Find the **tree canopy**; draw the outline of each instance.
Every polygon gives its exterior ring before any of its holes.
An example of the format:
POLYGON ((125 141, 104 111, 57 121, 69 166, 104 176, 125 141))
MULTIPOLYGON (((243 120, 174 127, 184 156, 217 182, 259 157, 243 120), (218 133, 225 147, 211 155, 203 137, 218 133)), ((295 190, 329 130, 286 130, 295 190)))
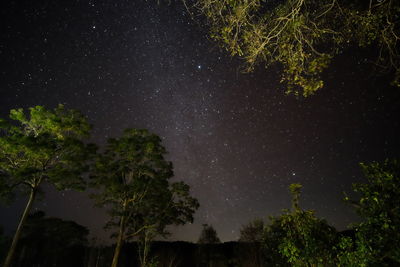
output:
POLYGON ((82 171, 87 170, 86 158, 89 152, 94 150, 94 146, 84 144, 80 139, 89 137, 90 126, 87 122, 85 117, 76 110, 66 110, 62 104, 53 110, 49 110, 41 106, 37 106, 29 109, 29 114, 25 114, 24 109, 10 110, 10 121, 0 119, 0 162, 1 185, 3 195, 9 196, 16 189, 27 191, 38 188, 42 182, 46 181, 51 183, 58 189, 72 188, 83 189, 82 171))
POLYGON ((300 184, 293 184, 289 187, 292 194, 292 207, 291 211, 285 209, 284 214, 279 216, 270 218, 271 222, 265 229, 263 242, 266 253, 266 257, 270 263, 294 266, 327 266, 334 263, 335 258, 334 249, 333 249, 337 242, 336 230, 325 221, 315 216, 315 212, 311 210, 302 210, 299 205, 299 201, 301 186, 300 184))
POLYGON ((373 162, 369 164, 361 164, 367 183, 358 183, 353 186, 355 192, 359 193, 360 197, 357 201, 351 201, 347 196, 346 198, 355 208, 357 212, 363 220, 360 224, 355 225, 356 239, 354 247, 348 246, 346 247, 351 250, 340 255, 343 262, 361 266, 394 266, 400 264, 400 248, 394 244, 399 244, 400 238, 400 164, 398 160, 387 160, 382 163, 373 162))
MULTIPOLYGON (((126 239, 137 238, 146 244, 156 235, 167 235, 166 226, 173 224, 178 225, 193 221, 193 214, 199 205, 197 200, 189 195, 189 186, 182 182, 169 182, 173 175, 173 164, 164 158, 166 151, 157 135, 149 133, 147 130, 127 129, 120 139, 109 139, 106 149, 97 159, 91 173, 92 185, 101 190, 92 196, 99 205, 108 207, 111 218, 106 227, 117 227, 117 246, 114 253, 113 266, 117 266, 118 259, 121 247, 126 239)), ((145 260, 147 253, 147 246, 143 251, 145 260)))
POLYGON ((257 64, 262 63, 268 66, 274 63, 279 63, 283 68, 281 79, 287 86, 287 93, 301 94, 307 97, 325 85, 320 75, 329 65, 332 59, 351 45, 362 47, 373 46, 379 52, 376 64, 386 70, 391 70, 395 71, 394 85, 400 86, 400 54, 399 50, 400 28, 400 2, 393 0, 350 1, 342 0, 286 0, 282 1, 250 0, 195 0, 192 11, 201 13, 205 17, 209 27, 211 38, 215 40, 232 55, 237 55, 245 59, 245 71, 251 71, 257 64))

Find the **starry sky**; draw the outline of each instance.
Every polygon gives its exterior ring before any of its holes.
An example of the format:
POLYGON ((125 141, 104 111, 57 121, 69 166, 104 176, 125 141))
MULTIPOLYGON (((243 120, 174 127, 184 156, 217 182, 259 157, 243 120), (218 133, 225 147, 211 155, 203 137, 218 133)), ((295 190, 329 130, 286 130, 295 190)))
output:
MULTIPOLYGON (((399 136, 400 91, 390 85, 391 75, 376 75, 376 71, 369 63, 372 50, 364 51, 350 49, 338 57, 324 74, 326 86, 311 97, 305 98, 285 95, 284 85, 280 84, 280 67, 275 65, 267 69, 260 65, 253 73, 242 73, 243 61, 230 56, 207 37, 207 27, 201 23, 201 19, 194 21, 179 1, 168 3, 161 1, 92 1, 72 0, 68 1, 2 1, 0 11, 0 118, 7 117, 10 109, 40 105, 52 108, 59 103, 81 111, 94 127, 91 141, 101 145, 110 137, 118 137, 125 128, 146 128, 162 137, 175 171, 175 180, 182 180, 190 185, 192 194, 201 204, 193 224, 170 229, 173 233, 169 240, 197 241, 203 223, 213 225, 222 241, 237 240, 241 226, 253 219, 279 214, 283 208, 290 208, 289 184, 296 182, 303 184, 302 208, 316 210, 318 216, 326 219, 340 231, 359 219, 350 208, 342 202, 343 192, 351 192, 351 183, 364 181, 357 163, 398 157, 400 145, 399 136)), ((110 233, 105 233, 102 228, 107 218, 105 211, 94 207, 87 193, 57 192, 50 186, 45 186, 46 197, 35 205, 35 209, 45 210, 48 215, 75 221, 89 228, 95 237, 106 242, 110 233)), ((0 206, 0 222, 8 232, 13 231, 27 199, 21 197, 10 206, 0 206)))

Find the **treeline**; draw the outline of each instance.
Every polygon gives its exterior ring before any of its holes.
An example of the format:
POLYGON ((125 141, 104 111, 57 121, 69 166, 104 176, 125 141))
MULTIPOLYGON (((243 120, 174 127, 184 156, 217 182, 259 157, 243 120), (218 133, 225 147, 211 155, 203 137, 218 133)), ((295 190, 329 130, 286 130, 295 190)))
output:
MULTIPOLYGON (((147 255, 148 262, 144 265, 140 257, 143 247, 141 241, 127 243, 120 251, 118 266, 216 266, 226 267, 233 266, 399 266, 400 248, 395 245, 400 239, 400 214, 399 209, 400 193, 398 189, 400 184, 400 162, 388 160, 382 163, 374 163, 362 166, 367 182, 354 185, 354 189, 361 197, 357 200, 344 199, 352 205, 363 219, 360 223, 354 224, 350 230, 339 232, 324 220, 317 217, 313 211, 302 209, 300 203, 301 184, 293 184, 289 187, 292 194, 292 207, 283 211, 282 215, 271 217, 266 221, 258 218, 241 227, 239 242, 221 243, 216 231, 212 226, 204 225, 196 244, 185 242, 169 242, 153 241, 147 255)), ((97 245, 88 241, 88 230, 76 223, 46 216, 43 212, 36 212, 28 217, 17 252, 18 259, 13 266, 108 266, 112 263, 116 245, 108 246, 97 245)), ((4 244, 4 237, 0 236, 4 244)))
MULTIPOLYGON (((16 249, 16 256, 11 266, 83 266, 88 248, 89 244, 88 239, 89 230, 86 228, 72 221, 66 221, 59 218, 51 217, 47 217, 43 211, 37 211, 28 216, 22 231, 18 245, 16 249)), ((0 258, 5 257, 8 248, 12 240, 9 236, 0 235, 0 239, 4 241, 0 245, 0 258)))
MULTIPOLYGON (((241 242, 229 242, 217 244, 201 244, 179 241, 174 242, 154 241, 152 247, 150 254, 151 258, 156 259, 157 265, 152 266, 166 267, 169 266, 181 267, 194 266, 192 267, 215 266, 238 266, 249 267, 260 266, 261 255, 258 249, 261 244, 256 244, 241 242)), ((57 247, 49 248, 47 243, 38 243, 34 246, 25 246, 25 241, 21 241, 21 246, 17 251, 18 256, 13 266, 18 267, 31 267, 35 266, 46 267, 54 266, 65 267, 109 267, 112 261, 115 246, 84 246, 76 244, 70 247, 59 244, 51 243, 57 247), (58 253, 54 250, 56 250, 62 253, 58 253)), ((119 266, 141 266, 138 252, 140 244, 136 242, 130 242, 123 247, 120 255, 119 266)))
POLYGON ((292 206, 280 215, 264 220, 255 220, 242 227, 239 242, 221 243, 213 226, 204 225, 197 244, 181 242, 153 242, 154 238, 168 236, 167 225, 179 225, 193 221, 193 214, 199 206, 198 201, 189 195, 189 186, 182 182, 169 182, 174 173, 172 163, 165 160, 164 156, 166 152, 159 137, 144 130, 126 129, 120 138, 109 138, 103 152, 97 152, 97 147, 84 141, 90 134, 91 127, 79 112, 65 109, 61 104, 52 111, 39 106, 30 109, 28 115, 22 109, 10 111, 10 121, 0 120, 0 197, 11 202, 15 194, 28 194, 28 201, 12 240, 0 235, 0 254, 5 258, 3 267, 16 266, 139 266, 145 267, 162 266, 400 266, 400 260, 400 225, 400 161, 389 160, 361 165, 366 181, 352 186, 359 199, 344 198, 360 216, 361 222, 353 225, 350 231, 340 233, 326 221, 317 217, 314 211, 302 209, 300 204, 301 184, 291 184, 292 206), (107 248, 96 246, 87 241, 88 230, 76 223, 46 216, 41 212, 31 213, 32 205, 41 191, 42 183, 49 183, 59 190, 71 189, 80 190, 90 187, 98 190, 91 196, 99 206, 106 207, 111 217, 105 227, 114 230, 115 245, 107 248))
MULTIPOLYGON (((35 266, 46 267, 54 266, 65 267, 108 267, 112 262, 115 249, 115 245, 106 246, 93 244, 88 240, 87 229, 75 223, 61 220, 57 218, 45 217, 42 211, 31 215, 28 219, 26 228, 16 251, 17 256, 12 266, 17 267, 31 267, 35 266)), ((260 266, 260 244, 256 244, 244 242, 233 242, 208 244, 198 244, 180 241, 176 242, 154 241, 151 246, 150 257, 154 265, 149 264, 146 266, 174 266, 178 267, 197 266, 260 266)), ((137 242, 129 242, 121 250, 118 266, 141 266, 141 260, 138 253, 141 248, 141 244, 137 242)))

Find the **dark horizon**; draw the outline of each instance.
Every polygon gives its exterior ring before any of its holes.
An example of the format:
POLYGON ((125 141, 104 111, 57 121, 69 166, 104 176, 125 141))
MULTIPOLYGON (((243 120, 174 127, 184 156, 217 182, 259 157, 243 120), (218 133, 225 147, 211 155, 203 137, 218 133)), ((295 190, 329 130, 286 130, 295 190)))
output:
MULTIPOLYGON (((2 4, 1 19, 4 28, 0 50, 1 61, 0 84, 0 118, 7 118, 11 109, 43 105, 51 109, 61 102, 67 107, 80 110, 94 127, 91 141, 101 145, 110 137, 118 137, 125 128, 146 128, 160 136, 168 152, 168 159, 174 164, 175 180, 181 180, 190 185, 192 195, 200 201, 200 209, 196 212, 194 224, 171 228, 173 233, 170 239, 196 242, 203 223, 213 225, 222 241, 238 240, 240 226, 254 219, 280 214, 282 209, 290 208, 289 183, 301 183, 303 187, 300 203, 302 208, 316 210, 318 217, 324 218, 339 230, 345 229, 349 224, 357 221, 357 217, 351 208, 343 202, 343 192, 352 193, 351 183, 364 181, 358 164, 398 157, 399 135, 400 94, 398 89, 391 86, 387 75, 378 75, 370 62, 369 54, 377 52, 373 49, 362 51, 350 49, 338 57, 324 73, 326 85, 314 95, 306 98, 285 95, 284 85, 279 83, 279 66, 267 69, 260 65, 253 73, 241 73, 243 62, 237 58, 232 58, 207 37, 207 31, 192 20, 181 3, 159 4, 155 1, 106 3, 71 1, 67 3, 18 3, 11 1, 2 4)), ((44 200, 35 204, 35 208, 44 210, 48 215, 74 221, 89 228, 93 235, 107 242, 110 233, 102 230, 107 218, 104 210, 96 208, 86 194, 72 191, 57 192, 46 185, 44 200)), ((18 201, 8 207, 1 205, 2 218, 0 222, 8 233, 14 230, 26 200, 20 196, 18 201)))

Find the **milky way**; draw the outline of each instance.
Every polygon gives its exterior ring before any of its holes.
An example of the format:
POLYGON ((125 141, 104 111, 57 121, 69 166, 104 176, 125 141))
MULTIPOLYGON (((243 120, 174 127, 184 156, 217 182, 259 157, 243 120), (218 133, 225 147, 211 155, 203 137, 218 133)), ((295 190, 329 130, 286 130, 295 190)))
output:
MULTIPOLYGON (((146 128, 161 136, 174 166, 176 180, 182 180, 190 185, 192 194, 199 199, 201 207, 196 214, 194 224, 172 229, 172 240, 196 241, 203 223, 213 224, 223 242, 238 239, 240 226, 257 217, 262 218, 279 214, 282 209, 290 207, 290 199, 287 188, 290 183, 299 182, 304 186, 301 202, 303 208, 316 210, 318 216, 325 218, 340 230, 358 218, 342 201, 343 191, 350 192, 352 183, 363 181, 358 165, 361 161, 381 160, 398 156, 400 130, 398 117, 400 100, 398 89, 389 86, 390 76, 375 76, 365 57, 369 53, 348 51, 337 59, 325 73, 326 86, 315 95, 305 99, 285 95, 283 85, 279 84, 280 70, 278 65, 267 69, 260 65, 252 74, 242 73, 242 60, 230 56, 207 37, 207 27, 192 19, 180 2, 167 4, 150 1, 31 1, 24 3, 17 1, 5 1, 0 8, 2 29, 0 47, 0 117, 5 118, 12 108, 44 105, 51 108, 62 102, 69 108, 78 109, 87 116, 94 129, 91 141, 102 145, 108 137, 118 137, 124 128, 146 128)), ((106 216, 104 211, 93 207, 86 193, 68 192, 60 193, 46 186, 47 195, 35 207, 46 211, 48 215, 73 220, 88 227, 99 238, 106 240, 109 234, 102 231, 106 216)), ((2 206, 0 222, 9 231, 14 229, 25 200, 22 196, 10 207, 2 206)))

